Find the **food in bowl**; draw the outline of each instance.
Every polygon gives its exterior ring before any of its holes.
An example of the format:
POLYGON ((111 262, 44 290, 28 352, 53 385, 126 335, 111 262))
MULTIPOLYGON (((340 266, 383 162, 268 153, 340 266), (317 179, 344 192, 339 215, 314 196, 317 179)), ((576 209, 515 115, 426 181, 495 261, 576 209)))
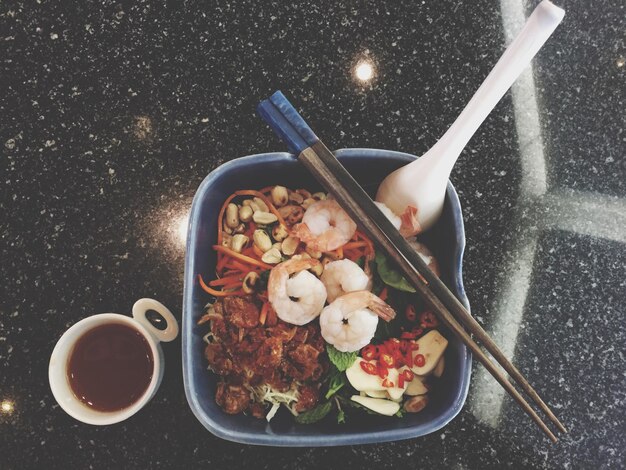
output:
MULTIPOLYGON (((207 325, 205 356, 210 369, 220 377, 215 394, 216 403, 228 414, 244 413, 270 421, 281 406, 287 409, 299 423, 313 423, 332 415, 341 424, 353 414, 366 412, 386 416, 401 416, 422 411, 428 404, 429 385, 442 375, 445 366, 443 356, 448 343, 440 332, 437 318, 426 309, 414 289, 391 265, 332 198, 323 192, 312 193, 304 189, 291 190, 283 186, 273 186, 258 190, 238 190, 226 199, 218 216, 215 279, 206 283, 199 272, 200 285, 214 300, 198 323, 207 325)), ((413 245, 437 274, 439 264, 426 246, 414 240, 413 245)), ((400 222, 381 207, 394 223, 400 222)))

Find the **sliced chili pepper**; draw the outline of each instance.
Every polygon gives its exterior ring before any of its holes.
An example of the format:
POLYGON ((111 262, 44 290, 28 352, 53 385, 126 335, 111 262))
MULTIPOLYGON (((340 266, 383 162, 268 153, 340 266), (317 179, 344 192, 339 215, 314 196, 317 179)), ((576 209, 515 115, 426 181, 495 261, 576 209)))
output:
POLYGON ((404 359, 404 364, 409 367, 411 367, 413 362, 412 355, 412 351, 409 351, 405 354, 404 359))
POLYGON ((390 388, 394 387, 394 382, 387 378, 385 378, 382 383, 382 386, 388 388, 390 388))
POLYGON ((425 328, 431 328, 435 327, 439 325, 439 322, 435 315, 430 311, 425 311, 420 314, 420 325, 425 328))
POLYGON ((406 332, 406 331, 401 333, 401 338, 404 339, 412 339, 416 338, 416 334, 412 331, 406 332))
POLYGON ((398 387, 400 388, 404 388, 404 379, 402 375, 401 374, 398 378, 398 387))
POLYGON ((408 321, 413 322, 415 322, 417 317, 414 305, 409 304, 406 308, 405 311, 405 315, 408 321))
POLYGON ((387 353, 382 353, 384 354, 380 354, 379 359, 380 363, 382 363, 385 367, 390 368, 394 366, 394 360, 391 354, 387 353))
POLYGON ((423 367, 425 364, 425 359, 424 355, 420 354, 417 354, 414 358, 414 365, 418 367, 423 367))
POLYGON ((394 367, 399 369, 401 367, 404 365, 404 358, 400 352, 399 351, 393 356, 394 360, 394 367))
POLYGON ((372 345, 366 345, 361 351, 361 355, 364 359, 368 360, 372 360, 376 358, 376 350, 374 346, 372 345))
POLYGON ((378 363, 377 372, 378 376, 382 379, 385 379, 388 375, 388 369, 380 363, 378 363))
POLYGON ((412 381, 414 377, 414 373, 409 369, 404 369, 400 375, 404 380, 408 382, 412 381))
POLYGON ((416 351, 420 349, 419 343, 412 341, 411 343, 410 350, 412 351, 416 351))
POLYGON ((370 375, 377 375, 378 371, 376 365, 373 364, 368 362, 362 361, 361 360, 360 365, 363 371, 370 375))

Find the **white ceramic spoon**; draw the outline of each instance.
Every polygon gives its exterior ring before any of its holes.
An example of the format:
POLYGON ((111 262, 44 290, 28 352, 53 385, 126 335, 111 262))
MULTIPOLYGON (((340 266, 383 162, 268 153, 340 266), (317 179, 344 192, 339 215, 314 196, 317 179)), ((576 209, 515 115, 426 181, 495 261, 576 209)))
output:
POLYGON ((439 141, 424 156, 388 175, 379 187, 376 199, 386 205, 396 214, 402 217, 403 224, 400 232, 405 236, 414 235, 431 227, 441 214, 448 179, 455 162, 474 133, 560 23, 565 12, 548 0, 544 0, 535 9, 516 38, 505 51, 500 59, 460 115, 439 141))

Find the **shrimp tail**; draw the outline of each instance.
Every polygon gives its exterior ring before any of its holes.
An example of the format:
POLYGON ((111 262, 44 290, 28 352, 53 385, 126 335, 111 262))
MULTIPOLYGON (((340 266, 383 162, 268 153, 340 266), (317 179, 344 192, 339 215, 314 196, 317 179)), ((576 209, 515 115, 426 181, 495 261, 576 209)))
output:
POLYGON ((290 274, 292 274, 304 270, 312 268, 319 264, 320 262, 319 260, 312 258, 302 258, 300 259, 290 259, 276 266, 276 268, 284 269, 290 274))
POLYGON ((400 215, 401 221, 400 233, 405 237, 412 236, 421 233, 422 229, 418 221, 417 216, 418 211, 416 207, 411 206, 407 206, 404 212, 400 215))
POLYGON ((388 322, 395 318, 396 314, 395 310, 388 304, 377 296, 372 293, 367 307, 385 321, 388 322))

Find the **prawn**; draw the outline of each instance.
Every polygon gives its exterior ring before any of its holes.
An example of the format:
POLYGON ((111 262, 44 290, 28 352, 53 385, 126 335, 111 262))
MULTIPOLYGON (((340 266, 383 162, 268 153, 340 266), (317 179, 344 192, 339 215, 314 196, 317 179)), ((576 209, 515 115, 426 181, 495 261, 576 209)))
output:
POLYGON ((363 271, 359 265, 348 259, 343 259, 330 262, 326 265, 320 279, 326 287, 328 302, 332 302, 338 297, 348 292, 363 290, 369 290, 371 287, 371 277, 363 271))
POLYGON ((439 278, 441 273, 438 261, 434 256, 432 252, 424 244, 419 242, 415 239, 407 240, 409 244, 420 256, 424 262, 433 272, 439 278))
POLYGON ((346 244, 354 235, 356 231, 356 224, 334 199, 326 199, 314 203, 307 208, 302 219, 302 222, 294 227, 294 235, 306 244, 308 248, 322 252, 332 251, 346 244))
POLYGON ((396 314, 392 307, 371 292, 362 290, 348 293, 338 298, 322 310, 320 317, 320 324, 322 337, 340 351, 349 352, 357 351, 369 343, 375 334, 379 317, 386 321, 393 319, 396 314))
POLYGON ((285 322, 297 325, 303 325, 311 321, 319 315, 323 308, 327 297, 326 289, 323 283, 314 275, 306 270, 317 265, 320 261, 313 259, 290 259, 274 267, 270 272, 268 283, 268 298, 278 317, 285 322))

